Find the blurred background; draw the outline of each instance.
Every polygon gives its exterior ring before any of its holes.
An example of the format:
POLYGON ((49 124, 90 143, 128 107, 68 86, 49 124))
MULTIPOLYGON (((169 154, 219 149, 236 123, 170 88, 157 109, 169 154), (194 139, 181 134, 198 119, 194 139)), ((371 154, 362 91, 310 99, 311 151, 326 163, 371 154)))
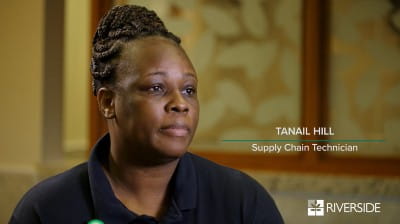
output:
MULTIPOLYGON (((191 148, 193 152, 225 165, 242 170, 255 178, 271 193, 287 223, 399 223, 400 199, 400 23, 399 0, 332 0, 328 1, 308 0, 187 0, 183 1, 175 0, 35 0, 1 1, 0 14, 0 41, 2 52, 0 56, 0 93, 2 97, 0 115, 0 223, 7 223, 14 207, 23 194, 37 182, 86 160, 92 145, 105 131, 105 126, 97 111, 95 98, 91 96, 89 67, 91 38, 99 19, 113 4, 139 4, 155 10, 170 30, 182 38, 182 44, 198 72, 201 113, 199 127, 191 148), (251 151, 250 145, 255 142, 240 140, 281 139, 276 133, 275 127, 330 126, 336 134, 331 139, 360 140, 380 140, 357 142, 360 151, 349 153, 282 152, 278 154, 266 154, 251 151), (332 202, 381 202, 383 212, 375 214, 327 214, 323 217, 307 217, 307 202, 311 199, 321 199, 332 202), (238 140, 233 143, 225 140, 238 140)), ((311 139, 329 140, 320 136, 310 136, 311 139)), ((300 135, 296 140, 308 140, 300 135)))

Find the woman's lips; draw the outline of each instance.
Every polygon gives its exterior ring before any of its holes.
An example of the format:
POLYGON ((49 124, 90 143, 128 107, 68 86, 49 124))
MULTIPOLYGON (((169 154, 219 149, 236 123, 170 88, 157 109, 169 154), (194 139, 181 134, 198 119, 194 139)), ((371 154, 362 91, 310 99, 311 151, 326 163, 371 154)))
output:
POLYGON ((163 133, 170 136, 175 137, 183 137, 188 135, 189 133, 189 128, 185 125, 173 124, 175 125, 170 125, 164 126, 160 129, 162 133, 163 133))

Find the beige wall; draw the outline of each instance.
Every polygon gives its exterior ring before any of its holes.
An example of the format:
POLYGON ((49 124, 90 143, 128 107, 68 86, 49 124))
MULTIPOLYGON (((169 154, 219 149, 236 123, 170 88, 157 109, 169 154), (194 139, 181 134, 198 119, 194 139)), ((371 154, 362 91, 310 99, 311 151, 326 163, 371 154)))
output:
POLYGON ((64 90, 63 109, 63 147, 66 152, 83 151, 87 150, 88 146, 88 114, 90 78, 89 67, 89 46, 91 34, 89 34, 90 4, 90 0, 69 0, 65 2, 65 20, 64 65, 64 81, 63 86, 64 90))
POLYGON ((14 206, 21 196, 35 181, 34 165, 39 162, 41 157, 42 137, 42 116, 43 110, 42 87, 44 79, 43 74, 44 48, 43 44, 44 34, 44 0, 35 0, 33 1, 14 1, 3 1, 0 10, 0 26, 2 30, 0 37, 0 43, 2 51, 0 55, 0 96, 2 96, 0 114, 1 129, 0 134, 0 195, 2 199, 0 205, 0 223, 6 223, 14 206))
MULTIPOLYGON (((44 0, 39 0, 25 1, 23 5, 20 1, 8 1, 3 4, 0 10, 0 25, 5 29, 0 38, 1 48, 3 52, 0 56, 2 72, 0 76, 0 93, 3 97, 0 116, 2 127, 0 138, 0 167, 6 164, 21 165, 25 166, 40 161, 41 156, 43 120, 42 121, 43 107, 44 57, 44 0)), ((65 33, 63 93, 63 147, 66 151, 87 150, 88 128, 88 111, 89 65, 89 0, 82 1, 76 0, 67 0, 65 4, 65 33)))
POLYGON ((89 0, 82 1, 76 0, 65 0, 65 6, 62 0, 34 0, 26 1, 3 1, 0 10, 0 26, 2 30, 0 37, 0 48, 2 52, 0 56, 0 95, 4 98, 1 100, 0 123, 2 128, 0 132, 0 199, 0 223, 7 223, 13 209, 23 194, 39 180, 70 167, 84 159, 84 157, 72 161, 62 155, 63 148, 68 148, 72 139, 81 150, 86 150, 88 104, 87 100, 89 75, 88 71, 89 15, 89 0), (60 36, 63 32, 62 16, 59 12, 65 10, 64 25, 64 37, 60 36), (61 81, 62 86, 64 98, 61 97, 61 81), (61 47, 64 38, 64 49, 61 47), (63 137, 58 135, 64 131, 63 137), (60 79, 64 72, 64 78, 60 79))
POLYGON ((42 121, 41 123, 42 105, 43 59, 43 36, 44 0, 35 0, 33 1, 24 1, 24 5, 19 1, 3 1, 0 10, 0 26, 2 30, 0 37, 0 41, 2 52, 0 55, 0 65, 1 69, 0 82, 0 94, 3 99, 1 100, 0 121, 2 129, 0 135, 0 166, 9 163, 25 165, 38 162, 40 157, 42 121))

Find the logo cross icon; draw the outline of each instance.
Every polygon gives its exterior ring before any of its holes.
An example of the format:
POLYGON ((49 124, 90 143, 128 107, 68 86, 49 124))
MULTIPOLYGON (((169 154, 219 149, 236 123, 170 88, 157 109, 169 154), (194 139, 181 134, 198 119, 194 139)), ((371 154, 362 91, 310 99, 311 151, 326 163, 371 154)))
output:
POLYGON ((324 200, 308 200, 308 216, 324 216, 324 200))

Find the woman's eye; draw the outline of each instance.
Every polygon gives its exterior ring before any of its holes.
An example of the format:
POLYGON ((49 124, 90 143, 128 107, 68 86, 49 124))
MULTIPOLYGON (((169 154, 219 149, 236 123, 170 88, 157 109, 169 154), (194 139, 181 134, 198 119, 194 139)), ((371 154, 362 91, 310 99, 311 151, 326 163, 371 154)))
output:
POLYGON ((193 87, 187 87, 186 89, 185 87, 184 93, 188 95, 195 95, 196 93, 196 89, 193 87))
POLYGON ((151 92, 157 93, 158 92, 162 92, 163 91, 163 87, 160 85, 154 85, 150 87, 149 90, 151 92))

